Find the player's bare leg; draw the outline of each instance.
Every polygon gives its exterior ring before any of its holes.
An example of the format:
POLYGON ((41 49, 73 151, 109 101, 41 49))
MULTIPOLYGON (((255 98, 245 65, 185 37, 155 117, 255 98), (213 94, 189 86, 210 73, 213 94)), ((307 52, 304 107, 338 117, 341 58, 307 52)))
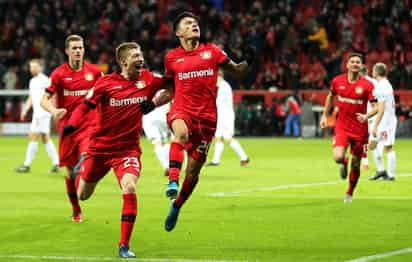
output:
POLYGON ((177 198, 171 202, 171 206, 167 217, 165 223, 165 231, 169 231, 173 230, 177 222, 178 217, 180 209, 190 196, 192 193, 198 182, 199 178, 200 171, 204 163, 204 162, 196 160, 189 156, 186 171, 186 176, 179 194, 177 198))
POLYGON ((137 206, 136 185, 138 177, 135 175, 128 173, 124 174, 120 183, 122 191, 123 197, 123 203, 121 221, 121 235, 119 243, 119 256, 122 258, 136 258, 135 254, 131 251, 129 247, 129 243, 133 229, 137 214, 137 206))
POLYGON ((77 194, 75 178, 73 176, 72 172, 73 172, 72 168, 68 167, 67 168, 67 174, 65 179, 66 183, 66 188, 67 194, 71 203, 73 212, 72 219, 73 222, 82 222, 81 209, 79 203, 79 199, 77 194))
POLYGON ((172 199, 176 198, 178 192, 178 188, 180 173, 182 165, 184 158, 184 154, 185 144, 187 144, 189 135, 188 129, 186 123, 181 119, 177 119, 172 122, 172 129, 174 134, 174 138, 170 146, 169 159, 169 183, 166 192, 166 196, 172 199))
POLYGON ((84 181, 80 176, 76 177, 76 183, 78 183, 77 188, 77 194, 79 199, 83 201, 89 199, 94 192, 97 183, 92 182, 94 183, 84 181))
POLYGON ((336 163, 340 165, 341 165, 340 170, 340 175, 342 179, 346 179, 346 178, 348 174, 347 168, 348 160, 346 157, 346 149, 347 148, 338 146, 333 148, 333 158, 336 163))

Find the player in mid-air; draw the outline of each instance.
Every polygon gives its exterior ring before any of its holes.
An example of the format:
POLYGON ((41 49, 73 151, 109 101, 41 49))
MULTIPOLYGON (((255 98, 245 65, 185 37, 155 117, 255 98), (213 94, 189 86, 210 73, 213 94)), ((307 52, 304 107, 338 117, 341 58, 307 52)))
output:
POLYGON ((346 64, 347 73, 336 76, 331 83, 331 88, 325 102, 325 108, 320 121, 320 126, 325 129, 327 122, 327 117, 326 112, 330 112, 333 102, 334 97, 336 97, 339 110, 335 128, 335 135, 333 141, 333 158, 335 162, 341 165, 341 177, 346 180, 347 174, 347 167, 348 161, 346 157, 346 150, 350 144, 352 157, 349 178, 349 186, 344 199, 345 203, 350 203, 360 175, 360 162, 365 153, 368 142, 368 128, 366 120, 377 112, 372 112, 366 113, 367 107, 367 102, 376 103, 376 100, 373 95, 373 84, 360 75, 360 71, 363 64, 363 58, 361 54, 355 53, 351 53, 346 64), (357 118, 361 115, 365 116, 361 121, 357 118))
MULTIPOLYGON (((82 37, 78 35, 69 35, 65 41, 65 52, 68 57, 68 62, 61 65, 54 70, 51 75, 51 83, 42 98, 41 105, 44 109, 52 114, 55 119, 58 119, 58 133, 62 134, 63 129, 75 108, 82 102, 85 96, 102 74, 97 65, 91 64, 84 60, 84 42, 82 37), (50 100, 54 94, 56 97, 57 109, 50 100)), ((89 143, 89 133, 94 121, 94 114, 88 114, 86 121, 83 122, 81 127, 77 130, 75 135, 68 137, 59 137, 59 154, 60 166, 65 166, 67 170, 66 180, 66 191, 72 206, 73 213, 72 218, 72 222, 82 222, 82 217, 81 210, 76 193, 74 178, 74 168, 86 151, 89 143)))
MULTIPOLYGON (((143 55, 139 45, 134 42, 126 42, 119 45, 116 49, 116 60, 121 68, 121 72, 107 75, 99 79, 82 104, 77 107, 68 121, 63 133, 65 137, 71 137, 84 121, 84 117, 91 109, 96 108, 96 120, 95 127, 90 136, 90 145, 80 169, 80 175, 76 177, 77 194, 80 200, 87 200, 92 195, 97 184, 112 168, 120 186, 123 196, 123 204, 121 216, 121 235, 119 243, 119 256, 123 258, 132 258, 136 255, 129 249, 129 243, 137 214, 137 208, 136 185, 141 169, 140 157, 141 153, 140 144, 140 135, 142 127, 142 112, 141 106, 146 101, 151 101, 157 91, 163 88, 171 88, 170 81, 163 77, 155 75, 147 70, 143 69, 144 61, 143 55)), ((161 105, 170 100, 172 95, 163 93, 153 101, 154 105, 161 105)))
POLYGON ((224 75, 223 70, 219 70, 219 73, 217 82, 218 90, 216 102, 217 106, 217 126, 215 136, 216 140, 215 145, 215 149, 212 161, 207 166, 218 166, 224 149, 224 139, 236 153, 240 157, 240 166, 246 166, 250 161, 239 142, 233 138, 234 134, 234 126, 235 118, 233 106, 233 98, 232 89, 228 82, 224 79, 224 75))
POLYGON ((369 179, 373 180, 382 179, 391 181, 395 180, 395 172, 396 158, 395 151, 392 149, 395 142, 395 137, 397 121, 395 110, 395 103, 392 86, 386 77, 387 73, 387 68, 385 64, 381 63, 376 63, 373 68, 372 76, 376 81, 376 85, 374 95, 378 101, 378 113, 374 122, 371 128, 369 143, 369 148, 374 151, 374 154, 378 154, 375 159, 377 170, 377 174, 369 179), (387 157, 387 173, 384 167, 382 156, 377 148, 377 147, 380 142, 383 146, 387 157))
MULTIPOLYGON (((153 144, 155 153, 163 168, 165 176, 169 176, 169 156, 170 144, 167 142, 170 136, 170 132, 169 128, 167 124, 167 113, 169 112, 170 104, 168 103, 156 108, 151 112, 143 116, 143 129, 146 136, 151 142, 153 144)), ((159 93, 164 91, 162 89, 159 93)))
POLYGON ((29 63, 29 69, 33 77, 30 79, 29 86, 29 96, 25 103, 24 107, 21 114, 21 119, 24 119, 31 107, 33 109, 33 113, 29 136, 30 140, 26 152, 26 156, 23 165, 17 168, 16 171, 20 173, 26 173, 30 171, 30 166, 37 152, 39 138, 41 138, 44 144, 49 157, 52 161, 53 165, 49 172, 55 173, 58 172, 59 161, 56 149, 50 137, 51 114, 40 107, 40 100, 49 84, 49 79, 46 75, 42 73, 42 67, 39 59, 32 59, 29 63))
POLYGON ((200 171, 206 159, 210 143, 215 134, 217 118, 216 98, 217 94, 217 77, 219 68, 223 69, 238 77, 244 76, 248 71, 254 60, 254 49, 250 47, 244 47, 245 61, 238 64, 234 63, 220 48, 213 44, 200 42, 199 18, 190 12, 183 12, 177 16, 173 25, 174 31, 180 43, 180 47, 170 50, 165 57, 165 65, 166 77, 174 80, 175 86, 173 101, 168 117, 168 123, 175 135, 170 147, 169 162, 169 183, 165 194, 172 200, 169 212, 165 222, 165 230, 170 231, 175 227, 181 207, 192 193, 198 181, 200 171), (186 175, 178 195, 180 173, 185 151, 187 152, 188 158, 186 168, 186 175))

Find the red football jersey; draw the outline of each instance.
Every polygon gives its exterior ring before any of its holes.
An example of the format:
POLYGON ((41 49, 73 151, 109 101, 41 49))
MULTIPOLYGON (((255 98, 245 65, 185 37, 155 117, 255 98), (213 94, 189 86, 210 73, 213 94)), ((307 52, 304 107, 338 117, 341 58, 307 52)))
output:
POLYGON ((146 100, 151 100, 159 89, 166 87, 166 78, 158 76, 147 70, 143 70, 137 80, 131 81, 126 79, 118 73, 114 73, 104 76, 97 81, 94 87, 89 93, 86 98, 86 102, 96 105, 96 122, 91 133, 89 150, 88 153, 95 155, 110 155, 114 156, 131 152, 140 151, 139 140, 142 127, 142 114, 139 108, 139 104, 146 100))
POLYGON ((187 51, 180 47, 172 50, 167 53, 165 59, 165 63, 166 77, 174 79, 175 87, 174 99, 171 107, 170 114, 177 113, 185 113, 196 119, 203 119, 216 122, 217 118, 216 98, 217 96, 217 83, 218 69, 219 65, 225 63, 228 59, 227 55, 219 48, 213 44, 200 44, 198 48, 192 51, 187 51))
POLYGON ((358 113, 366 114, 367 108, 367 102, 376 100, 373 95, 373 84, 361 76, 357 81, 350 83, 348 80, 347 74, 342 74, 337 76, 332 80, 331 87, 331 91, 337 98, 337 105, 339 109, 335 128, 349 133, 355 137, 363 137, 368 136, 368 127, 367 122, 363 123, 359 122, 356 115, 358 113))
MULTIPOLYGON (((67 114, 59 121, 59 130, 61 130, 64 126, 74 110, 84 99, 89 90, 93 87, 98 78, 102 77, 102 73, 98 66, 85 61, 81 70, 75 71, 70 67, 68 63, 62 64, 53 71, 50 77, 51 79, 51 85, 48 87, 47 92, 52 93, 56 93, 57 99, 57 108, 64 108, 67 110, 67 114)), ((80 126, 78 130, 82 130, 88 126, 88 123, 93 120, 93 112, 90 112, 88 121, 84 121, 84 125, 80 126)))

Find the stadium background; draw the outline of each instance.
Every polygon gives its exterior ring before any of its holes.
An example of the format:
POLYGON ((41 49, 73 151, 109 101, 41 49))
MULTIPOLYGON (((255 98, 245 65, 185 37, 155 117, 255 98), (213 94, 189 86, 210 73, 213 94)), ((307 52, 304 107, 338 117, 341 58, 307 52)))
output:
POLYGON ((389 79, 397 91, 397 110, 400 126, 398 136, 410 136, 412 95, 412 19, 411 2, 406 0, 391 1, 377 0, 340 1, 336 0, 328 1, 225 1, 221 0, 199 1, 175 1, 171 0, 151 1, 118 1, 96 0, 35 1, 31 0, 11 1, 0 1, 0 22, 1 26, 0 49, 0 91, 4 88, 0 101, 0 122, 20 122, 19 114, 23 97, 19 95, 11 96, 9 90, 27 89, 30 76, 27 63, 30 58, 42 58, 45 63, 45 71, 48 75, 57 65, 65 62, 64 39, 68 34, 77 33, 86 38, 86 59, 99 65, 105 73, 116 70, 113 51, 115 46, 125 40, 135 40, 143 47, 147 66, 152 70, 163 72, 163 58, 166 51, 176 45, 177 41, 173 34, 171 24, 176 14, 183 10, 192 10, 199 15, 203 40, 218 43, 236 62, 242 59, 242 46, 246 44, 256 46, 258 61, 251 75, 245 81, 239 82, 227 76, 234 90, 251 90, 247 92, 234 92, 237 105, 237 135, 282 135, 285 115, 283 96, 295 94, 300 104, 308 103, 303 114, 302 123, 308 127, 302 131, 305 136, 321 135, 316 126, 317 116, 309 110, 314 106, 322 104, 331 79, 344 70, 346 56, 351 50, 365 54, 368 68, 378 61, 386 63, 389 68, 389 79))

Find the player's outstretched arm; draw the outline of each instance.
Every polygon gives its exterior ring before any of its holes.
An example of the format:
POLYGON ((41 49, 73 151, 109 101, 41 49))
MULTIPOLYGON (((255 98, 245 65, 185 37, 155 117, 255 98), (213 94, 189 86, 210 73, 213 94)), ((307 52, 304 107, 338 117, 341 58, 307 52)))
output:
POLYGON ((243 55, 244 61, 240 62, 241 63, 236 63, 230 59, 229 58, 228 62, 223 65, 223 70, 239 78, 243 77, 249 72, 255 61, 256 53, 255 48, 251 46, 247 46, 243 48, 244 57, 243 55))
POLYGON ((385 108, 385 103, 384 101, 380 101, 378 102, 377 111, 377 116, 372 129, 372 134, 375 138, 377 135, 377 129, 383 117, 385 108))
POLYGON ((46 91, 44 95, 43 95, 40 103, 41 107, 47 111, 52 114, 52 115, 55 119, 59 119, 63 117, 67 112, 67 110, 63 108, 56 108, 51 101, 52 94, 51 94, 46 91))

